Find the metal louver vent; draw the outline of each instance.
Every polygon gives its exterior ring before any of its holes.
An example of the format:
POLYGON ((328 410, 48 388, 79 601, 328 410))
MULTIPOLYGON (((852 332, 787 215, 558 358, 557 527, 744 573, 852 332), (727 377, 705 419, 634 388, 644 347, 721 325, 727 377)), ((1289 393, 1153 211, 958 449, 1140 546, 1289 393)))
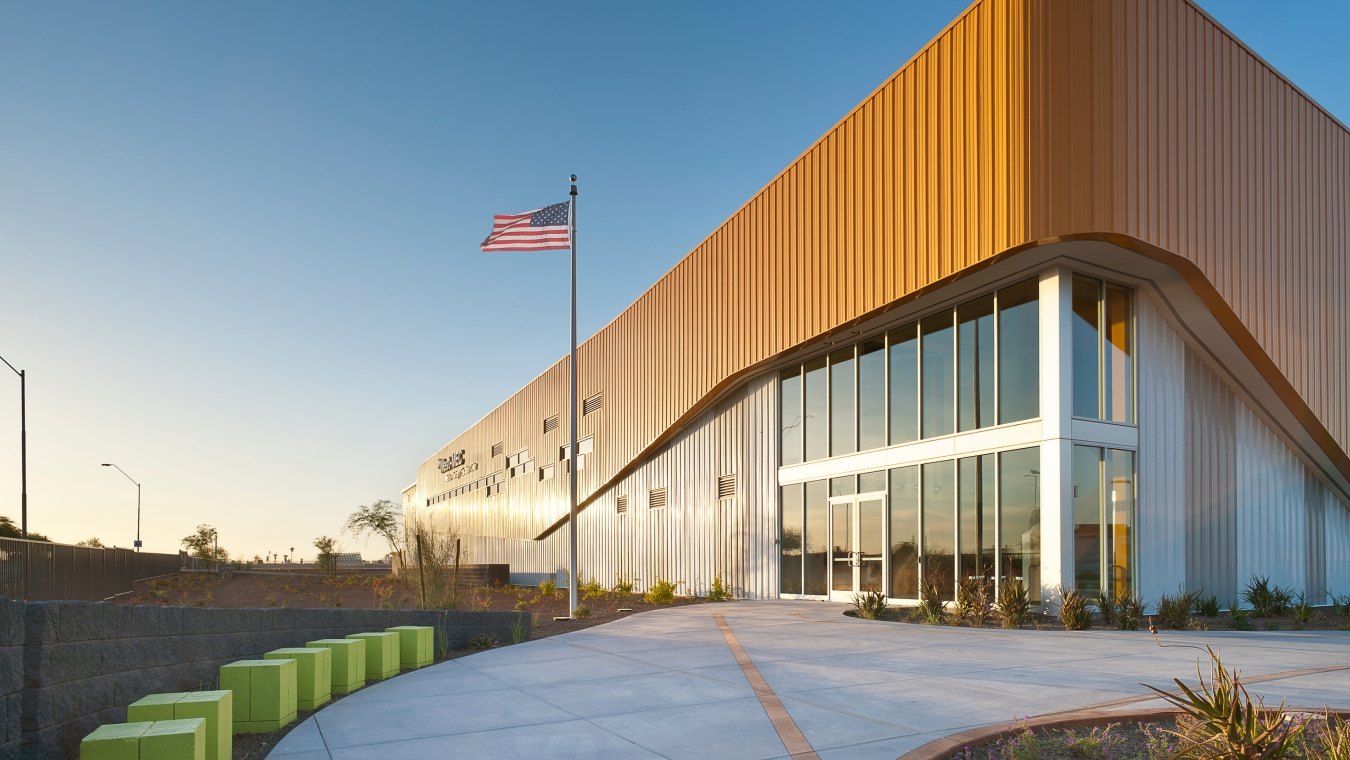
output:
POLYGON ((582 412, 584 416, 600 410, 603 406, 603 393, 598 393, 593 396, 584 400, 582 412))
POLYGON ((557 429, 559 426, 559 419, 558 415, 553 415, 553 416, 546 418, 543 425, 543 432, 547 433, 557 429))
POLYGON ((650 491, 649 496, 649 509, 658 509, 665 508, 667 504, 667 488, 660 488, 650 491))
POLYGON ((731 474, 727 475, 718 476, 717 485, 718 498, 723 499, 734 498, 736 490, 736 474, 731 474))
POLYGON ((625 495, 621 495, 616 498, 616 513, 626 513, 628 509, 628 497, 625 495))
POLYGON ((502 442, 498 442, 491 447, 491 457, 496 457, 502 455, 504 449, 502 442))

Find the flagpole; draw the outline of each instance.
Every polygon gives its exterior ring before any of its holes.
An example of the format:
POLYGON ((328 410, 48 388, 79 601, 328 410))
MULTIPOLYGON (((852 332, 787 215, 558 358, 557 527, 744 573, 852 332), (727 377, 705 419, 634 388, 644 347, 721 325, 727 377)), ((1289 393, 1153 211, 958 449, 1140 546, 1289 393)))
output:
POLYGON ((577 363, 576 356, 577 334, 576 284, 577 278, 577 243, 576 239, 577 177, 571 174, 569 219, 570 227, 571 267, 570 372, 569 412, 570 423, 569 462, 569 592, 569 617, 574 617, 578 604, 578 546, 577 505, 578 499, 577 474, 579 469, 577 435, 578 418, 577 411, 577 363))

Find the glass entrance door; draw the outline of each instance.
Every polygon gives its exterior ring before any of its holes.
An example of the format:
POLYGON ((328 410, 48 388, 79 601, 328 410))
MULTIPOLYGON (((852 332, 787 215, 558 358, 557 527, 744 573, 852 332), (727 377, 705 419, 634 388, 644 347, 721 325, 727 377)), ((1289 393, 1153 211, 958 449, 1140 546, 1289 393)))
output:
POLYGON ((861 591, 882 590, 885 576, 885 493, 876 493, 831 498, 830 503, 831 552, 830 561, 830 601, 851 602, 854 594, 861 591))

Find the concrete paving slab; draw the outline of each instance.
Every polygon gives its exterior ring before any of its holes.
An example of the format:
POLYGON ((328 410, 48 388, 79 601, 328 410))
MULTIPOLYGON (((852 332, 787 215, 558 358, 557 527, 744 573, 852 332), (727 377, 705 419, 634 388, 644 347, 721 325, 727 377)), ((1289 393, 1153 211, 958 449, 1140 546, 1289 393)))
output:
POLYGON ((1350 706, 1350 671, 1302 672, 1350 662, 1350 634, 1279 632, 1165 632, 1162 649, 1144 632, 1005 631, 889 624, 844 617, 844 605, 784 601, 689 606, 657 611, 549 639, 482 652, 404 675, 355 693, 316 714, 286 737, 271 754, 279 760, 448 756, 510 758, 773 758, 785 756, 782 719, 828 760, 896 756, 955 731, 1035 715, 1105 704, 1113 710, 1159 703, 1140 683, 1168 686, 1175 675, 1193 681, 1197 660, 1208 675, 1207 643, 1250 678, 1285 673, 1277 679, 1248 684, 1272 706, 1284 698, 1300 705, 1350 706), (774 724, 714 618, 720 615, 757 675, 783 706, 774 724))

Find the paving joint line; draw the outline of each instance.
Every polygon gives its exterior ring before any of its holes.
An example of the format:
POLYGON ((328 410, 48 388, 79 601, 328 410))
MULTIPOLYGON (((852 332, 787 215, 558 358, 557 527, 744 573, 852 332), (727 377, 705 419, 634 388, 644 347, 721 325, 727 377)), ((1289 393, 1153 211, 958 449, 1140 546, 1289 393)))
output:
POLYGON ((735 634, 719 612, 713 616, 736 660, 790 757, 796 760, 819 760, 819 756, 755 665, 738 641, 735 634))

